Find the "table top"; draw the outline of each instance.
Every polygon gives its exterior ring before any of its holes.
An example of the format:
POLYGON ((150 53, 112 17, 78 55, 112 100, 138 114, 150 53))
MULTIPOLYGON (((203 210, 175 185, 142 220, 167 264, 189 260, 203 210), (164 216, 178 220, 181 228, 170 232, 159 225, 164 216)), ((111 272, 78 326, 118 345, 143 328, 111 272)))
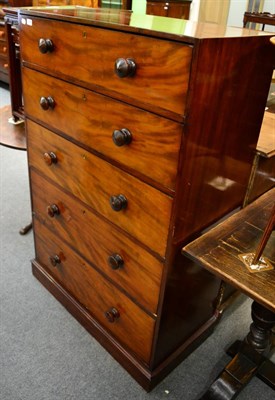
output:
POLYGON ((12 116, 11 108, 9 104, 0 109, 0 144, 4 146, 19 150, 26 150, 26 146, 25 125, 23 120, 20 124, 15 125, 9 122, 9 120, 12 116))
POLYGON ((269 158, 275 156, 275 113, 265 111, 264 116, 260 133, 259 139, 257 145, 257 151, 262 155, 267 158, 269 158))
MULTIPOLYGON (((240 254, 254 252, 259 244, 273 207, 275 202, 275 188, 273 188, 258 199, 204 234, 200 237, 183 248, 183 253, 209 271, 218 276, 250 297, 270 310, 275 312, 275 269, 255 273, 251 273, 239 257, 240 254)), ((271 264, 275 267, 275 231, 273 231, 263 253, 264 257, 268 258, 271 264)))

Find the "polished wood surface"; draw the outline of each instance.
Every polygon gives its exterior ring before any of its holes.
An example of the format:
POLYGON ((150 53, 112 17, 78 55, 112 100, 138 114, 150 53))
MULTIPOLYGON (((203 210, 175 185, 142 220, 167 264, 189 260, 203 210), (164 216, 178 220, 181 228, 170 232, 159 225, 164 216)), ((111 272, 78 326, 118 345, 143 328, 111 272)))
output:
POLYGON ((150 357, 155 320, 143 311, 132 301, 106 279, 104 278, 81 257, 73 251, 61 240, 53 234, 47 231, 45 236, 36 235, 35 243, 37 254, 37 259, 55 279, 91 313, 106 330, 111 332, 114 337, 119 339, 122 344, 133 351, 138 357, 148 364, 150 357), (114 308, 118 311, 119 315, 117 320, 112 322, 107 319, 105 313, 114 308), (57 255, 60 257, 60 262, 53 266, 49 258, 57 255), (137 339, 132 340, 133 336, 137 339))
POLYGON ((271 44, 259 38, 253 39, 246 44, 245 53, 256 60, 252 65, 246 66, 238 61, 244 56, 244 50, 241 38, 223 41, 216 41, 206 40, 201 43, 196 74, 197 79, 192 83, 188 111, 188 122, 186 127, 182 158, 183 162, 182 175, 179 188, 178 217, 176 222, 175 241, 185 240, 196 231, 198 232, 215 221, 219 215, 229 212, 240 204, 241 198, 244 198, 255 153, 271 79, 272 66, 275 58, 275 53, 271 44), (238 96, 233 95, 232 87, 238 87, 238 96), (254 82, 255 86, 251 84, 252 75, 258 78, 254 82), (192 207, 193 213, 186 213, 186 209, 192 207), (262 62, 263 58, 268 61, 264 68, 262 62), (217 73, 213 76, 214 65, 217 73), (229 50, 232 45, 235 52, 229 50), (215 113, 211 112, 214 106, 215 113))
MULTIPOLYGON (((38 169, 47 177, 77 197, 113 223, 133 235, 144 244, 164 257, 165 253, 172 203, 172 199, 168 196, 143 183, 129 174, 124 173, 120 170, 81 148, 74 145, 49 131, 34 125, 28 122, 28 132, 29 165, 38 169), (127 207, 119 212, 113 211, 110 202, 110 197, 122 194, 127 198, 127 207), (58 161, 55 165, 47 166, 42 155, 50 148, 56 154, 58 161), (157 210, 162 210, 161 214, 156 218, 157 210)), ((55 202, 54 193, 51 202, 55 202)))
POLYGON ((6 105, 0 109, 0 144, 9 147, 20 150, 26 151, 26 144, 25 125, 23 121, 18 124, 14 124, 9 121, 11 117, 11 109, 10 105, 6 105))
POLYGON ((162 262, 154 257, 120 230, 109 224, 82 204, 76 206, 74 199, 64 192, 57 188, 52 187, 49 182, 33 172, 32 172, 34 220, 35 231, 39 235, 45 234, 45 227, 51 231, 57 236, 61 236, 64 241, 77 250, 92 264, 99 269, 113 281, 121 287, 126 289, 130 296, 152 313, 156 313, 158 304, 159 288, 163 267, 162 262), (120 254, 124 261, 124 265, 121 269, 113 270, 108 263, 108 258, 114 253, 120 254), (55 218, 50 218, 47 214, 47 206, 52 203, 53 197, 55 202, 60 207, 60 215, 55 218), (82 238, 79 242, 79 232, 82 232, 82 238), (45 190, 46 196, 42 195, 45 190), (92 225, 93 230, 89 229, 92 225))
MULTIPOLYGON (((210 271, 219 276, 270 310, 275 312, 275 279, 274 270, 255 273, 251 273, 239 257, 239 254, 253 252, 259 243, 275 203, 275 189, 272 189, 257 200, 233 216, 193 242, 184 247, 184 251, 210 271)), ((268 258, 273 265, 275 264, 275 236, 272 235, 264 251, 263 255, 268 258)))
POLYGON ((180 142, 183 129, 182 125, 131 106, 111 99, 88 90, 56 79, 32 70, 23 69, 24 82, 28 90, 24 96, 25 114, 34 116, 37 120, 53 129, 57 129, 61 132, 89 150, 94 151, 114 161, 118 162, 120 166, 134 174, 140 173, 143 178, 154 185, 170 192, 174 191, 177 171, 177 165, 179 154, 180 142), (113 131, 127 128, 131 133, 132 139, 130 144, 122 146, 116 146, 112 138, 113 131), (40 105, 40 97, 50 95, 55 99, 56 107, 52 110, 44 111, 40 105), (74 124, 67 124, 68 119, 74 120, 74 124), (38 80, 40 82, 38 91, 37 86, 38 80), (112 116, 106 120, 106 115, 112 116), (130 119, 124 119, 129 115, 130 119))
MULTIPOLYGON (((206 227, 224 217, 226 213, 242 205, 256 146, 273 68, 273 48, 268 34, 182 21, 159 17, 145 16, 141 19, 134 13, 95 9, 20 9, 20 28, 22 32, 23 89, 26 102, 29 162, 31 177, 32 205, 34 214, 35 236, 43 235, 46 250, 47 240, 54 237, 70 249, 72 258, 80 257, 122 294, 153 321, 154 326, 150 344, 141 360, 135 343, 130 349, 122 336, 107 331, 97 316, 84 308, 77 292, 74 296, 63 282, 46 267, 46 254, 43 263, 37 256, 33 263, 33 273, 113 355, 146 389, 150 390, 203 340, 210 334, 221 315, 222 306, 234 289, 225 288, 221 280, 181 254, 181 247, 206 227), (120 278, 119 274, 130 264, 129 277, 120 278), (148 30, 148 17, 151 22, 164 22, 148 30), (144 264, 144 269, 139 278, 139 268, 144 264), (136 153, 132 155, 129 151, 136 146, 136 153), (250 58, 262 60, 251 64, 250 58), (254 90, 250 89, 251 82, 255 82, 254 90)), ((106 317, 117 324, 118 307, 110 305, 106 317)), ((58 266, 62 260, 57 248, 52 249, 50 263, 58 266)), ((131 328, 140 321, 133 318, 131 328)), ((76 274, 81 286, 80 269, 76 274)), ((140 340, 133 332, 132 341, 140 340)), ((83 282, 83 292, 88 290, 83 282)))
POLYGON ((22 51, 22 60, 26 63, 30 62, 36 64, 36 68, 49 74, 53 74, 72 79, 80 84, 105 94, 107 90, 114 97, 119 99, 123 96, 129 102, 140 105, 144 108, 156 110, 160 114, 169 115, 178 114, 177 119, 182 120, 184 111, 189 78, 189 73, 192 51, 191 46, 183 46, 175 42, 161 42, 156 39, 112 31, 112 46, 108 45, 110 39, 108 30, 85 27, 85 31, 80 25, 64 23, 60 24, 54 21, 43 21, 33 18, 31 27, 21 24, 22 35, 21 39, 22 51), (137 70, 135 75, 128 78, 119 78, 114 71, 114 65, 116 60, 121 57, 134 59, 137 65, 137 70), (41 55, 37 44, 40 38, 50 38, 54 46, 54 51, 41 55), (97 56, 98 42, 101 42, 101 57, 97 56), (73 60, 77 57, 77 63, 73 60))

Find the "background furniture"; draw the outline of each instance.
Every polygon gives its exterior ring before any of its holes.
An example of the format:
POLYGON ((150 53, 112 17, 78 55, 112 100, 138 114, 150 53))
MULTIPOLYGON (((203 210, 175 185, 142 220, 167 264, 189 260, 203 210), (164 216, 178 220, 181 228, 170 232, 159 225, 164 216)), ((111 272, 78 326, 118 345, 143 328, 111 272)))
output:
POLYGON ((251 202, 270 189, 275 186, 275 108, 275 85, 271 84, 270 97, 267 103, 267 109, 264 114, 260 135, 257 146, 257 149, 254 160, 246 196, 244 203, 246 205, 251 202))
POLYGON ((8 47, 8 43, 7 34, 5 30, 4 16, 3 7, 20 7, 27 6, 32 4, 31 0, 0 0, 0 80, 6 83, 10 83, 9 76, 9 70, 8 47))
POLYGON ((270 35, 233 28, 222 33, 219 26, 195 25, 194 36, 185 35, 181 23, 176 34, 173 22, 169 31, 169 19, 162 19, 167 31, 148 30, 148 23, 153 18, 147 15, 137 23, 130 12, 118 12, 120 22, 109 21, 109 12, 102 9, 40 9, 20 10, 20 39, 28 148, 36 255, 32 263, 34 274, 131 374, 146 390, 150 390, 209 334, 220 317, 218 306, 224 301, 220 280, 181 255, 182 246, 203 230, 242 204, 245 194, 271 79, 273 47, 270 42, 270 35), (255 60, 251 69, 251 57, 255 60))
POLYGON ((1 0, 0 5, 0 80, 6 83, 7 83, 9 82, 8 69, 7 44, 7 41, 5 29, 4 17, 4 13, 2 9, 3 5, 7 5, 7 1, 3 0, 1 0))
POLYGON ((108 8, 113 8, 120 9, 131 10, 132 8, 132 0, 99 0, 99 7, 108 8))
POLYGON ((176 18, 185 19, 189 19, 190 7, 192 0, 169 0, 165 1, 161 0, 155 0, 153 1, 147 0, 146 7, 146 14, 153 15, 176 18))
POLYGON ((274 230, 275 216, 275 188, 271 190, 258 199, 193 242, 184 247, 183 251, 193 260, 211 272, 233 285, 238 289, 255 300, 252 306, 252 313, 253 323, 247 336, 242 343, 237 343, 228 351, 235 357, 224 369, 201 399, 205 400, 210 399, 229 400, 234 398, 250 380, 256 374, 275 390, 275 365, 267 359, 273 345, 272 329, 275 325, 275 235, 270 236, 262 254, 270 263, 273 269, 260 272, 251 272, 243 262, 240 256, 247 253, 255 254, 267 227, 274 230))
POLYGON ((265 25, 275 25, 275 15, 267 12, 245 12, 244 14, 243 23, 243 27, 246 28, 248 23, 249 23, 252 28, 255 29, 257 23, 258 24, 262 24, 262 30, 266 29, 265 28, 265 25))

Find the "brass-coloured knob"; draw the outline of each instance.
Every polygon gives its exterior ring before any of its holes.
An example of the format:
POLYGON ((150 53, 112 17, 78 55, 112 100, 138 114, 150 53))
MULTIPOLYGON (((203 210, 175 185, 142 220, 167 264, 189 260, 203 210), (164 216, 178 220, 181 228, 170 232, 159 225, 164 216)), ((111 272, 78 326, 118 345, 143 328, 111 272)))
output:
POLYGON ((59 256, 57 255, 53 255, 55 256, 50 256, 49 259, 50 262, 53 267, 55 267, 62 262, 61 261, 61 260, 59 256))
POLYGON ((54 45, 51 39, 48 39, 40 38, 38 42, 38 46, 39 50, 42 54, 50 53, 53 52, 54 48, 54 45))
POLYGON ((126 208, 127 206, 127 200, 125 196, 121 194, 117 195, 115 195, 110 197, 110 204, 113 210, 116 211, 120 211, 126 208))
POLYGON ((123 267, 124 263, 124 261, 122 257, 118 254, 112 254, 112 255, 108 257, 108 263, 110 267, 114 270, 116 270, 123 267))
POLYGON ((131 132, 127 129, 125 128, 120 129, 122 130, 114 130, 112 137, 113 141, 114 142, 116 146, 120 147, 124 145, 130 144, 132 140, 132 136, 131 132))
POLYGON ((271 44, 275 45, 275 36, 274 36, 270 38, 270 40, 271 44))
POLYGON ((107 311, 105 312, 105 316, 110 323, 114 323, 120 316, 119 311, 115 308, 113 307, 111 308, 107 311))
POLYGON ((54 109, 55 105, 55 100, 50 96, 46 97, 41 97, 40 100, 40 105, 43 110, 45 110, 45 111, 50 109, 54 109))
POLYGON ((44 160, 46 164, 50 166, 50 165, 55 164, 56 164, 58 160, 57 161, 57 157, 55 153, 53 152, 45 152, 43 155, 44 160))
POLYGON ((119 78, 131 77, 135 75, 137 67, 136 63, 133 59, 129 58, 118 58, 115 62, 115 72, 119 78))
POLYGON ((52 204, 47 207, 47 212, 49 216, 49 217, 53 218, 55 216, 60 214, 60 211, 57 205, 56 204, 52 204))

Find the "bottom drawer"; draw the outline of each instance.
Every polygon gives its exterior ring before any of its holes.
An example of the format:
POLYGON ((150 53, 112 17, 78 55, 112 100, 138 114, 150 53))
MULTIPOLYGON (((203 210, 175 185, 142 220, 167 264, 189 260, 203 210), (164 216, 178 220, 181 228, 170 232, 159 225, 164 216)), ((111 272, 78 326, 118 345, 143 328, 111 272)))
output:
POLYGON ((39 233, 35 235, 36 257, 37 261, 46 268, 49 273, 60 283, 62 287, 66 290, 90 312, 93 317, 119 341, 122 345, 127 347, 131 351, 139 358, 149 365, 155 321, 108 281, 89 265, 84 259, 74 252, 50 231, 42 225, 38 225, 36 231, 39 233))

